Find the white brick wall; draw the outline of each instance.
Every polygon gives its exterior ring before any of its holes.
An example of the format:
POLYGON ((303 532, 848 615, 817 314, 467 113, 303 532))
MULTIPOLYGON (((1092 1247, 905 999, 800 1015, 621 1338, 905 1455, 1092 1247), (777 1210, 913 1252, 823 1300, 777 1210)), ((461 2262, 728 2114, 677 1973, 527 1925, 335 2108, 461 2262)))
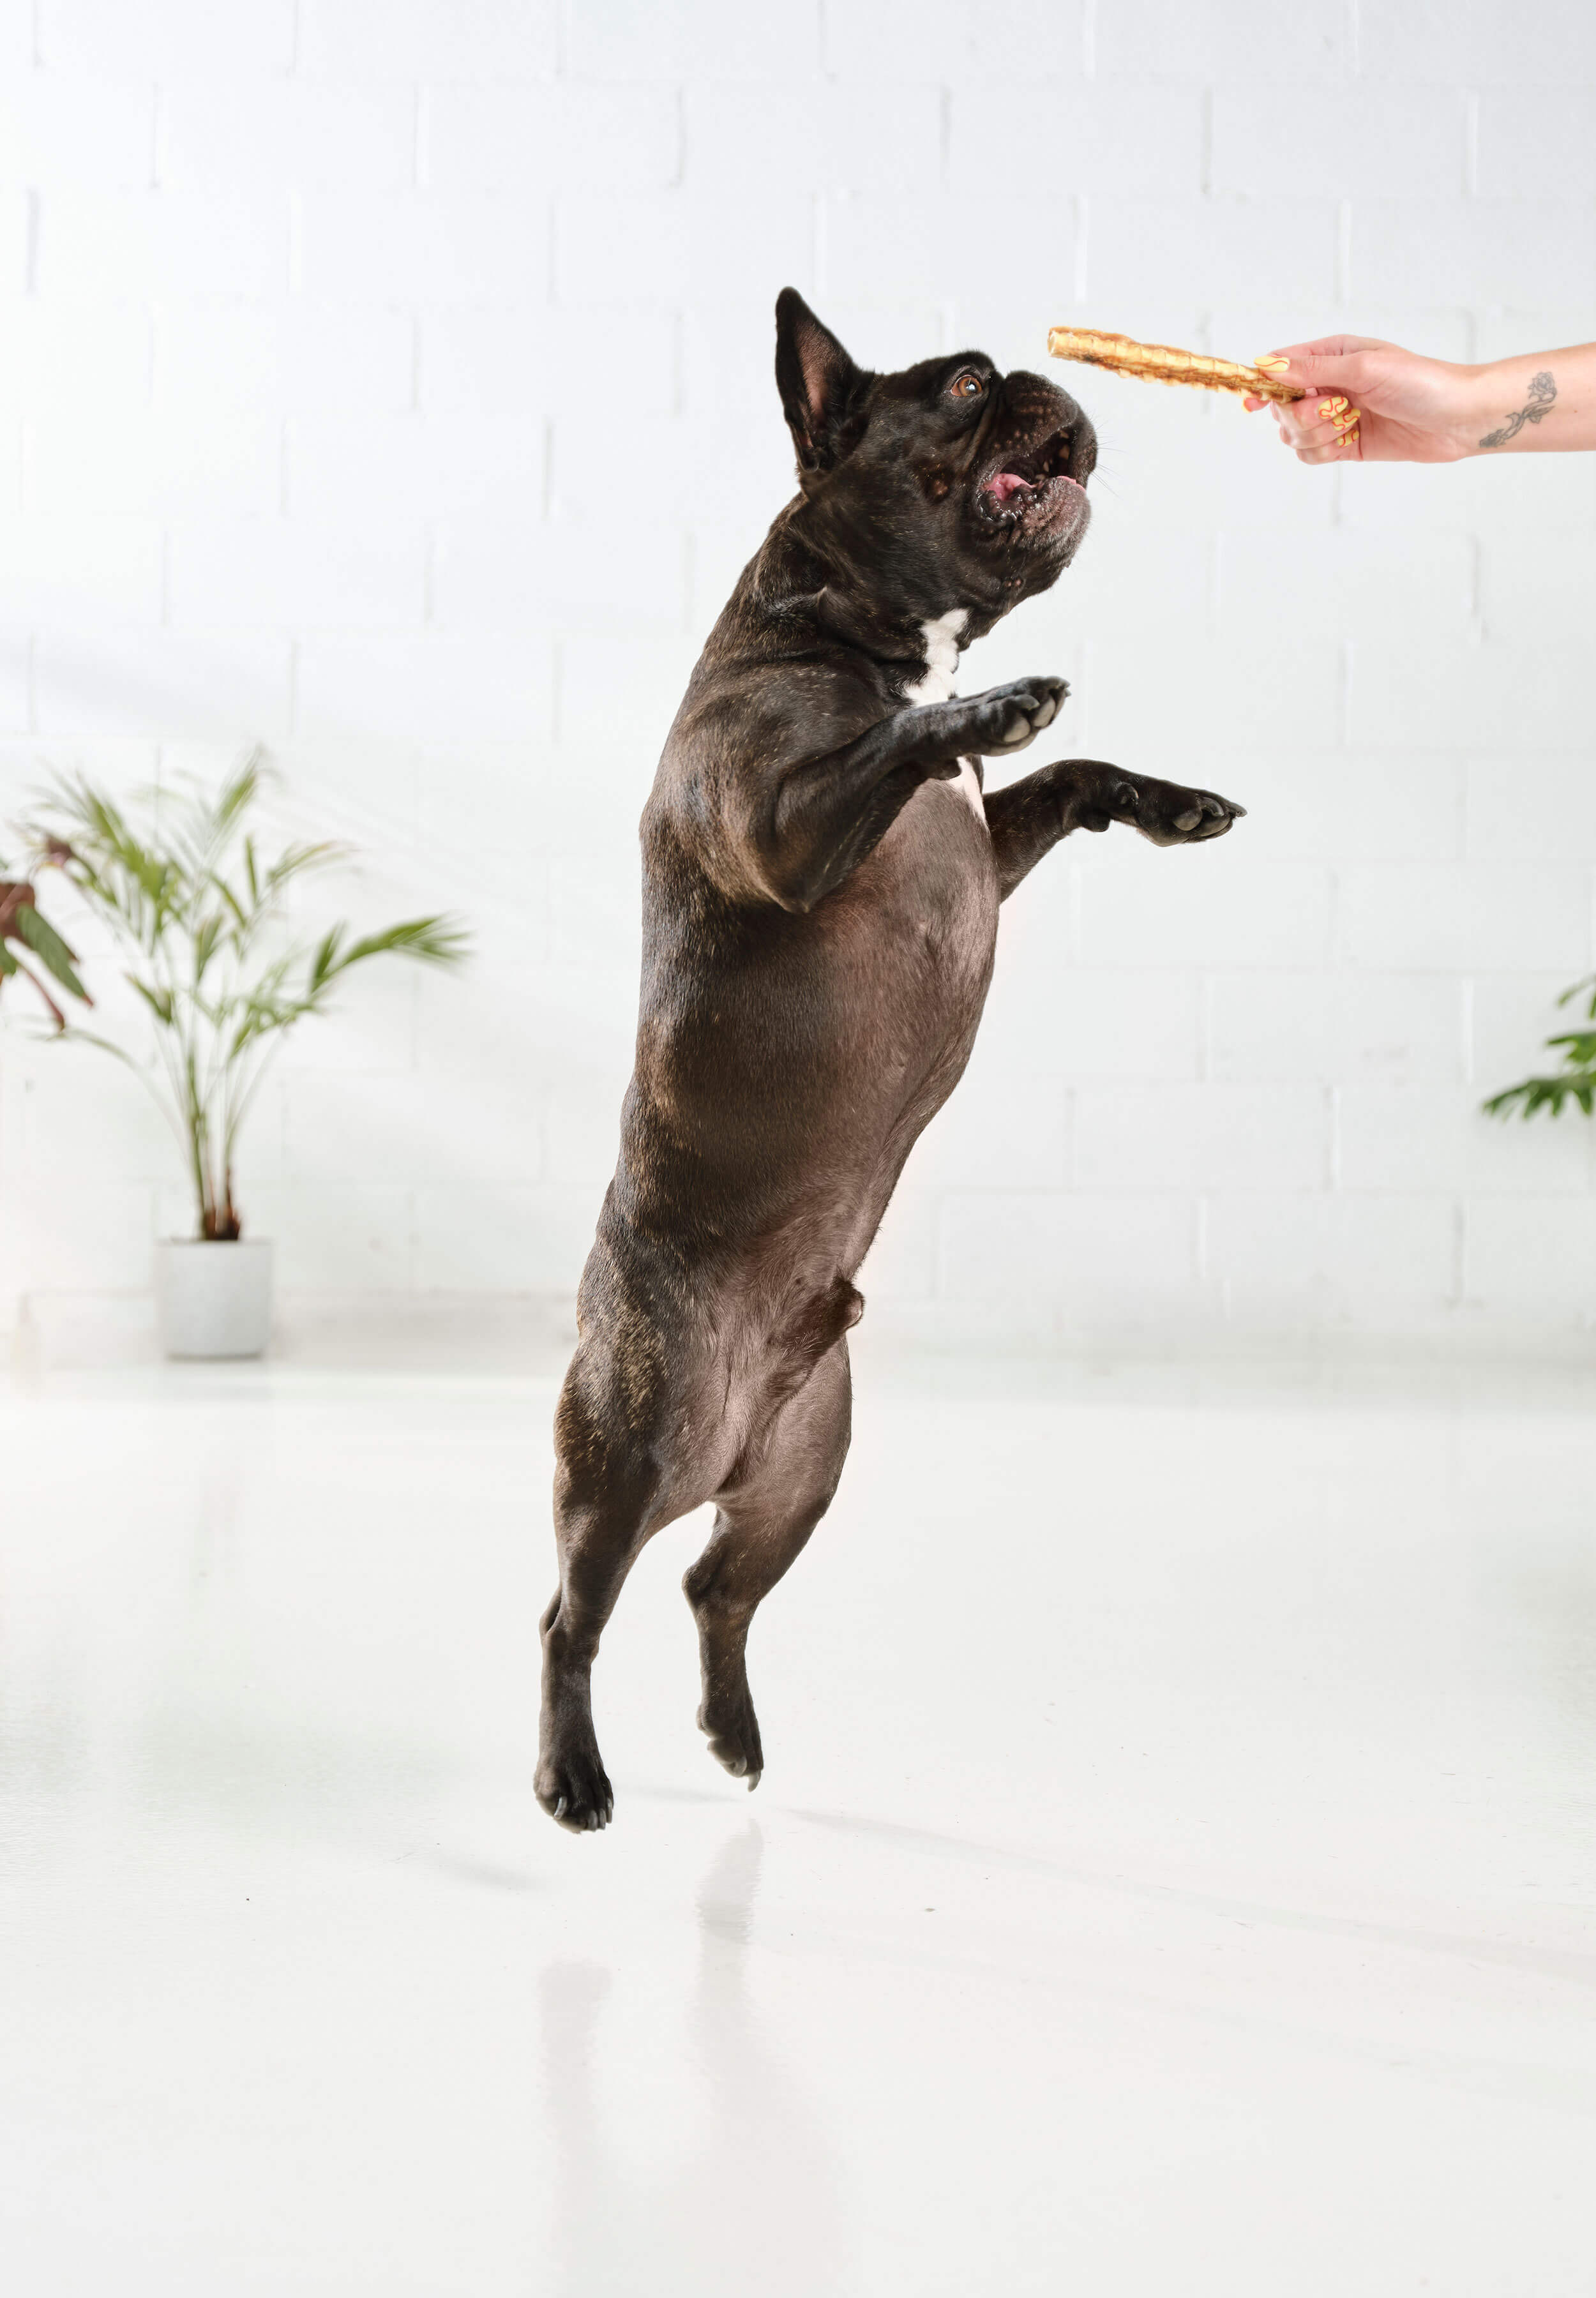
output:
MULTIPOLYGON (((447 903, 470 913, 482 947, 469 980, 374 978, 293 1048, 260 1110, 243 1173, 247 1211, 279 1236, 287 1285, 322 1293, 571 1292, 612 1156, 636 994, 636 814, 693 655, 790 471, 769 371, 773 293, 799 285, 865 360, 888 364, 976 340, 1006 364, 1040 363, 1046 325, 1072 318, 1238 353, 1343 324, 1464 359, 1596 336, 1596 14, 1584 0, 1338 0, 1295 16, 1257 0, 798 0, 781 10, 704 0, 0 0, 0 814, 52 766, 79 765, 125 789, 271 742, 306 827, 353 835, 370 858, 347 904, 368 916, 447 903)), ((1057 855, 1012 904, 986 1033, 963 1093, 925 1141, 864 1279, 872 1318, 939 1337, 1325 1334, 1553 1343, 1596 1322, 1596 1147, 1586 1127, 1493 1128, 1477 1101, 1530 1065, 1560 988, 1592 963, 1596 744, 1584 674, 1596 596, 1596 457, 1334 475, 1302 472, 1237 408, 1076 376, 1104 441, 1096 529, 1076 570, 971 660, 972 682, 1058 668, 1075 683, 1067 747, 1220 786, 1252 809, 1224 848, 1168 856, 1113 838, 1057 855)), ((151 1236, 184 1217, 166 1142, 120 1072, 10 1034, 0 1041, 0 1326, 19 1297, 138 1291, 151 1236)))

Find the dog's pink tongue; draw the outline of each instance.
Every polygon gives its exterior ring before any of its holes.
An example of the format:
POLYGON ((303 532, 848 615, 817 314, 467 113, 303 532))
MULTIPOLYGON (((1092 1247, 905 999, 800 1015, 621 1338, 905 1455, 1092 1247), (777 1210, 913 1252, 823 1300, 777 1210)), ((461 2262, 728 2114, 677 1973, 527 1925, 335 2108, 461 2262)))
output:
POLYGON ((1021 476, 1010 472, 1001 472, 990 482, 987 491, 1001 504, 1027 484, 1021 476))

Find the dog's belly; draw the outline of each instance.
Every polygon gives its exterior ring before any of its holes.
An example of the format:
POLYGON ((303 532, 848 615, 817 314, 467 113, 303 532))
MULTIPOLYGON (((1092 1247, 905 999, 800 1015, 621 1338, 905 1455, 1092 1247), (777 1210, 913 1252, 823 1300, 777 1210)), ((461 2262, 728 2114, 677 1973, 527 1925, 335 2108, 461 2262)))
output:
POLYGON ((852 1277, 915 1137, 954 1088, 969 1056, 991 976, 998 905, 997 883, 983 811, 978 822, 957 782, 925 785, 845 885, 806 917, 768 913, 716 955, 701 935, 663 949, 646 991, 634 1078, 623 1123, 623 1196, 651 1233, 715 1239, 715 1258, 769 1255, 775 1239, 791 1231, 817 1271, 852 1277))

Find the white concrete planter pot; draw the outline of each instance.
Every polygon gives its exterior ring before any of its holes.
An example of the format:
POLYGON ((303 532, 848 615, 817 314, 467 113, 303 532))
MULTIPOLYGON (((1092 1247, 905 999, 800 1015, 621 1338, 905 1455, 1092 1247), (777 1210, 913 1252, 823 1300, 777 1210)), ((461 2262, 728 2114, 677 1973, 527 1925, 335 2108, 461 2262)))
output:
POLYGON ((271 1242, 244 1239, 227 1242, 167 1240, 156 1245, 156 1292, 159 1330, 164 1354, 176 1359, 232 1359, 260 1356, 269 1342, 272 1296, 273 1247, 271 1242))

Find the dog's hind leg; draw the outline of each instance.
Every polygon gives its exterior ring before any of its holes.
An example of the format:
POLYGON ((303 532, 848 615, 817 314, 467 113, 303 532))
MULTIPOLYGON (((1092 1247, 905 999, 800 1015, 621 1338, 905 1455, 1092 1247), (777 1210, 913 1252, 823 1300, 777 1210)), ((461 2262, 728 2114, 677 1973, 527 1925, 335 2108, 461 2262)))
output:
POLYGON ((659 1408, 646 1375, 631 1378, 608 1349, 586 1343, 579 1348, 563 1388, 556 1417, 555 1524, 560 1585, 541 1624, 543 1664, 539 1761, 534 1783, 538 1801, 561 1825, 578 1831, 603 1827, 613 1814, 613 1791, 600 1756, 591 1715, 591 1672, 600 1638, 631 1567, 653 1532, 696 1503, 703 1490, 677 1500, 672 1492, 658 1444, 659 1408))
POLYGON ((740 1462, 732 1480, 716 1496, 717 1509, 712 1538, 682 1582, 699 1631, 703 1697, 698 1720, 713 1753, 730 1773, 757 1786, 764 1762, 759 1729, 747 1679, 745 1654, 748 1626, 757 1605, 789 1569, 831 1503, 848 1451, 851 1428, 851 1383, 846 1336, 839 1338, 818 1360, 802 1387, 783 1404, 756 1458, 740 1462))

